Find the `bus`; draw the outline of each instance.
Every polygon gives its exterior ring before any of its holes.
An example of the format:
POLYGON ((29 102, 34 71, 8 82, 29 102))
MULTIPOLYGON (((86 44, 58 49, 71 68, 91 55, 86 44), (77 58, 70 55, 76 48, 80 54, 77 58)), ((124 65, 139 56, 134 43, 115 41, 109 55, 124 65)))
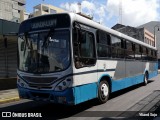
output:
POLYGON ((17 80, 17 84, 20 98, 42 101, 49 101, 58 104, 75 105, 96 98, 101 103, 107 102, 109 95, 113 92, 138 84, 143 83, 145 86, 148 82, 148 80, 158 74, 157 54, 157 50, 156 48, 138 40, 106 27, 91 20, 74 13, 62 13, 60 14, 52 14, 39 16, 23 21, 20 26, 18 36, 18 59, 17 80))

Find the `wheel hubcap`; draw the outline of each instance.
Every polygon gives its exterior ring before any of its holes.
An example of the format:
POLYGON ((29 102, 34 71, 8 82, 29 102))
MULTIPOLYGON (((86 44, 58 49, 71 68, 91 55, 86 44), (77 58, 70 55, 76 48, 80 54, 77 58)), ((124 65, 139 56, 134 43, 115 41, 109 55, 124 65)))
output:
POLYGON ((108 94, 108 86, 106 84, 102 84, 101 89, 102 97, 105 98, 108 94))
POLYGON ((145 83, 147 83, 147 79, 145 75, 145 83))

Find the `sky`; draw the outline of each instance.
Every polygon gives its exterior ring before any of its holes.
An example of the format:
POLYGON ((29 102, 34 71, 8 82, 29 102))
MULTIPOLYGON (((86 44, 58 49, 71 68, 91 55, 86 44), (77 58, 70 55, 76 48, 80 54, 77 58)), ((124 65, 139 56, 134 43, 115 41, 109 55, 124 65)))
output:
POLYGON ((118 23, 119 23, 120 19, 119 14, 119 6, 121 3, 122 19, 122 24, 131 26, 136 27, 151 21, 160 21, 160 0, 26 0, 26 12, 32 13, 33 11, 33 6, 35 6, 41 3, 46 4, 50 4, 61 8, 72 12, 78 12, 78 7, 77 3, 80 2, 81 4, 82 12, 88 15, 89 15, 93 16, 93 20, 102 24, 108 27, 111 27, 118 23))

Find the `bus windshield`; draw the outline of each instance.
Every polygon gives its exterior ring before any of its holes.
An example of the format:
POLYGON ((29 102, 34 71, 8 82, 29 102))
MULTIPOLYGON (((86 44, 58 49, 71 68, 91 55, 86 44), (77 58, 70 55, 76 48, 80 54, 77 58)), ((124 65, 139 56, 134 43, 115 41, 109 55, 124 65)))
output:
POLYGON ((31 73, 46 73, 60 71, 65 70, 69 65, 70 61, 69 42, 69 30, 63 29, 65 30, 60 29, 62 30, 55 30, 49 34, 50 30, 41 32, 39 32, 23 33, 19 35, 18 40, 18 48, 19 54, 18 52, 19 60, 18 66, 19 70, 31 73))

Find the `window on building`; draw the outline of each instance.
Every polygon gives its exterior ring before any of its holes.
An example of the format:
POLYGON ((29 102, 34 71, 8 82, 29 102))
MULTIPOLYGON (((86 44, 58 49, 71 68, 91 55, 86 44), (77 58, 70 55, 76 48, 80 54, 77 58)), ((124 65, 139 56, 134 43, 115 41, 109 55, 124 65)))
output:
POLYGON ((58 12, 56 10, 52 9, 50 9, 50 13, 52 14, 56 14, 58 12))

